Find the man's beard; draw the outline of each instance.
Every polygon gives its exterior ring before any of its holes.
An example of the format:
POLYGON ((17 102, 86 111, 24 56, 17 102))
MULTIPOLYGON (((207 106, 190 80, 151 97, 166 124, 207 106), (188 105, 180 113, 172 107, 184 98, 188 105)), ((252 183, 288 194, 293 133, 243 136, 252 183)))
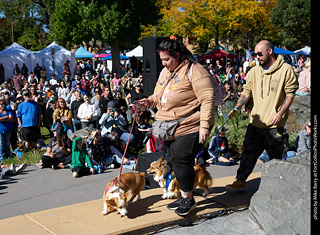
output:
POLYGON ((268 65, 271 59, 269 56, 267 59, 266 57, 266 60, 260 62, 259 60, 259 65, 263 67, 266 67, 267 65, 267 63, 268 65))

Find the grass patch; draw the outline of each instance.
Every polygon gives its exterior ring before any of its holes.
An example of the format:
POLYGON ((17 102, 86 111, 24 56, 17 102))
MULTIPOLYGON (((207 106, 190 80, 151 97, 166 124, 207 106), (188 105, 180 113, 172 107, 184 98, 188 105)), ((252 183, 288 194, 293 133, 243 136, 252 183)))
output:
MULTIPOLYGON (((27 163, 28 165, 33 164, 39 163, 42 155, 46 152, 46 149, 40 149, 42 150, 38 150, 24 151, 21 157, 20 158, 14 157, 13 157, 10 159, 5 159, 3 162, 3 164, 9 165, 13 163, 13 164, 18 165, 23 163, 27 163)), ((47 128, 43 127, 40 127, 40 130, 43 140, 46 144, 46 146, 49 142, 50 138, 50 134, 47 128)))

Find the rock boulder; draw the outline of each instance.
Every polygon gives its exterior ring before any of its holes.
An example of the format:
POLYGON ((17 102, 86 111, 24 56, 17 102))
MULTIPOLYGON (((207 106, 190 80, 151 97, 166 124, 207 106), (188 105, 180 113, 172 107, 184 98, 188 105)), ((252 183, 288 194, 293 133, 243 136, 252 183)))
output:
POLYGON ((250 211, 268 234, 279 234, 283 235, 292 234, 310 234, 310 199, 311 201, 310 194, 310 162, 311 156, 310 151, 306 151, 287 161, 273 160, 264 164, 259 189, 252 198, 250 204, 250 211))
POLYGON ((289 114, 286 124, 287 122, 288 128, 287 126, 288 131, 298 133, 309 119, 311 119, 311 96, 295 96, 294 100, 289 109, 289 114))

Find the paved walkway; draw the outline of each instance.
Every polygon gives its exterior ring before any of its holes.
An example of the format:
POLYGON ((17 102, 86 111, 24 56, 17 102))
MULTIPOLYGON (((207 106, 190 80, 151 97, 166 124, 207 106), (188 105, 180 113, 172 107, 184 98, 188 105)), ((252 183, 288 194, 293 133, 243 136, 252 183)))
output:
POLYGON ((0 226, 2 234, 95 234, 119 234, 123 233, 138 234, 152 231, 176 223, 185 219, 194 220, 199 216, 213 213, 223 208, 218 202, 233 207, 245 207, 249 205, 250 199, 259 187, 261 166, 258 164, 255 169, 256 172, 249 177, 247 193, 226 193, 224 185, 232 183, 238 166, 229 167, 215 166, 209 166, 208 170, 214 178, 214 185, 208 198, 195 196, 198 206, 188 217, 178 217, 173 211, 167 210, 166 205, 172 200, 160 200, 163 191, 159 188, 142 191, 141 200, 133 203, 128 209, 129 213, 128 217, 122 217, 114 212, 102 217, 102 197, 106 184, 118 173, 118 169, 110 170, 104 173, 77 179, 73 179, 69 169, 62 170, 38 169, 34 166, 29 166, 24 173, 7 179, 0 179, 0 226))

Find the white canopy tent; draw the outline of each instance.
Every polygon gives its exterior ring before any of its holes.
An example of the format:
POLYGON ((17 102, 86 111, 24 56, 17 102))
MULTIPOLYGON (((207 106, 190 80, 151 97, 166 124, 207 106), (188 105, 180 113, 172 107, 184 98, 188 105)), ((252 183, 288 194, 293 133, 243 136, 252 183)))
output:
POLYGON ((2 63, 5 69, 5 80, 12 77, 14 75, 12 71, 14 70, 16 63, 21 70, 23 63, 25 63, 29 70, 29 72, 33 71, 33 59, 32 52, 21 46, 18 43, 14 42, 13 44, 1 51, 0 52, 0 63, 2 63))
POLYGON ((126 54, 127 57, 131 57, 134 56, 138 58, 142 58, 143 56, 143 49, 140 45, 138 46, 129 52, 127 53, 126 54))
POLYGON ((46 69, 48 73, 47 78, 47 79, 51 79, 51 74, 55 72, 56 78, 62 78, 62 73, 64 64, 68 59, 70 62, 69 64, 71 72, 71 76, 74 76, 73 71, 74 73, 75 65, 76 65, 75 60, 75 53, 53 42, 50 45, 43 49, 33 54, 33 58, 34 64, 39 63, 40 66, 45 66, 46 69), (54 60, 55 70, 53 67, 53 62, 54 60), (54 52, 54 55, 51 53, 54 52))
POLYGON ((311 47, 307 46, 303 48, 295 51, 293 52, 297 55, 309 55, 311 52, 311 47))

